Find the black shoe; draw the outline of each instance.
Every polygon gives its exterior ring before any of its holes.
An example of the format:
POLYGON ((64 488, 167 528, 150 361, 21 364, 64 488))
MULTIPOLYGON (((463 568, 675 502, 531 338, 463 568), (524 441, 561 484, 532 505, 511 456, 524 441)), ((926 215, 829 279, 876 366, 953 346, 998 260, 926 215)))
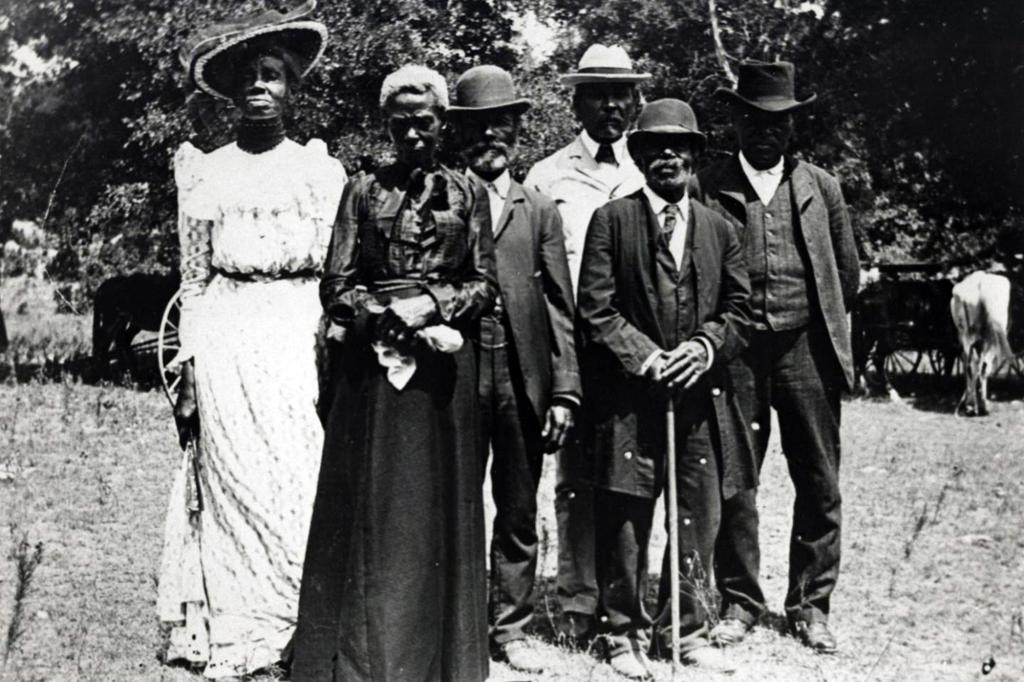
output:
POLYGON ((822 621, 809 622, 805 621, 794 621, 791 626, 794 634, 803 644, 817 653, 824 654, 835 654, 838 648, 835 637, 830 631, 826 622, 822 621))

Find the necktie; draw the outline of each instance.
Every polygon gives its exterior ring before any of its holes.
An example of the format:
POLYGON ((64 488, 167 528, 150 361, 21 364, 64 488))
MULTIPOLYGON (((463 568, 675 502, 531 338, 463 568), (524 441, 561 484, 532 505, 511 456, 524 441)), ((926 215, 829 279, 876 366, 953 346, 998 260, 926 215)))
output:
POLYGON ((661 235, 666 244, 670 241, 678 220, 679 211, 677 205, 673 204, 669 204, 663 209, 664 221, 661 227, 661 235))
POLYGON ((618 166, 611 144, 607 143, 599 143, 598 150, 595 159, 598 163, 606 163, 618 166))

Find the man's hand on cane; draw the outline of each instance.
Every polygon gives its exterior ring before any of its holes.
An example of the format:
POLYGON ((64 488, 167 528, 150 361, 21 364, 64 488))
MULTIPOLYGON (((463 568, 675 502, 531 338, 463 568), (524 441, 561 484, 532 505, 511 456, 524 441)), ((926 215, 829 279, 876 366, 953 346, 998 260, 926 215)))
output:
POLYGON ((686 389, 691 388, 709 368, 709 358, 706 346, 699 341, 692 339, 680 343, 676 348, 664 353, 659 372, 655 379, 670 389, 679 387, 686 389))

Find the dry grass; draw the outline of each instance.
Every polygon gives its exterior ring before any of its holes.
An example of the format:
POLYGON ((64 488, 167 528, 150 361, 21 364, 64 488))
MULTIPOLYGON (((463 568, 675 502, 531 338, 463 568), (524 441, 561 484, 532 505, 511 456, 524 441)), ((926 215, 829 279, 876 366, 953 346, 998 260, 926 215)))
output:
MULTIPOLYGON (((831 618, 842 650, 836 657, 817 657, 780 632, 777 614, 733 652, 741 667, 734 680, 981 680, 982 663, 991 656, 997 664, 985 680, 1024 680, 1024 412, 1019 404, 997 403, 989 419, 954 419, 951 414, 860 400, 845 404, 843 483, 845 512, 843 568, 831 618)), ((34 383, 0 387, 0 629, 10 633, 12 616, 20 612, 16 641, 0 671, 0 680, 162 680, 198 682, 196 675, 160 664, 161 636, 154 614, 155 580, 169 475, 176 461, 174 434, 164 396, 112 387, 34 383), (17 576, 40 543, 44 549, 27 585, 17 576)), ((784 593, 792 493, 781 455, 775 445, 767 460, 762 497, 763 579, 773 612, 779 613, 784 593)), ((550 670, 541 680, 617 680, 608 666, 584 652, 571 652, 537 639, 550 670)), ((544 523, 549 539, 555 536, 550 506, 553 477, 549 471, 544 484, 544 523)), ((547 631, 547 612, 557 608, 553 598, 539 601, 538 628, 547 631)), ((547 589, 556 564, 551 541, 543 563, 547 589)), ((521 680, 525 677, 495 663, 493 680, 521 680)), ((669 680, 669 666, 657 664, 657 679, 669 680)), ((679 680, 714 679, 684 671, 679 680)))

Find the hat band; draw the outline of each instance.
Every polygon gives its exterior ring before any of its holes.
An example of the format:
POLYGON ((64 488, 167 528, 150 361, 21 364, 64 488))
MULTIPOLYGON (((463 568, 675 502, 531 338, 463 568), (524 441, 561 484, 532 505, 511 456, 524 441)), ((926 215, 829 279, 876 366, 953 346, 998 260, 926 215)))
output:
POLYGON ((634 74, 634 72, 631 68, 615 67, 584 67, 579 69, 578 68, 578 73, 587 74, 597 74, 601 73, 606 74, 634 74))

